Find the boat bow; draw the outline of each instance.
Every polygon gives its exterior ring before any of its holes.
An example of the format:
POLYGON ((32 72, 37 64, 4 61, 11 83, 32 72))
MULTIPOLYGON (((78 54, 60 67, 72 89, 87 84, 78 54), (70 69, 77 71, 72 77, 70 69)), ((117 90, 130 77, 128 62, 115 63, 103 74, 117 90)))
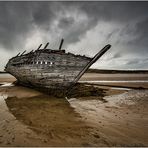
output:
POLYGON ((91 60, 83 69, 77 76, 74 81, 75 84, 81 77, 89 68, 92 64, 96 62, 101 56, 111 48, 111 45, 109 44, 107 45, 96 54, 91 60))

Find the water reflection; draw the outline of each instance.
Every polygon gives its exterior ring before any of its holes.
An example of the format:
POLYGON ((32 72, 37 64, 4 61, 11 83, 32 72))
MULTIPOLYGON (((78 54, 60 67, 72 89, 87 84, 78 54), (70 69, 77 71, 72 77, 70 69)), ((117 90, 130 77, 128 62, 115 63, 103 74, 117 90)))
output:
POLYGON ((0 84, 0 87, 10 87, 15 85, 12 83, 2 82, 4 83, 0 84))
MULTIPOLYGON (((2 100, 2 101, 7 109, 7 116, 4 115, 4 111, 0 111, 0 114, 3 115, 7 118, 9 116, 13 117, 13 123, 12 120, 8 121, 10 126, 5 125, 8 130, 8 134, 10 135, 10 139, 8 143, 14 146, 20 145, 21 146, 96 146, 99 144, 107 146, 104 142, 104 138, 100 138, 99 130, 97 130, 83 119, 79 113, 76 106, 71 103, 74 101, 79 102, 79 100, 73 98, 68 102, 65 98, 61 98, 61 99, 49 96, 42 93, 29 88, 24 87, 20 86, 7 86, 5 87, 0 87, 0 94, 6 95, 8 97, 2 100), (9 128, 12 129, 13 126, 13 132, 9 132, 9 128), (15 141, 13 137, 13 136, 15 135, 15 141), (16 133, 13 135, 10 133, 16 133)), ((3 141, 2 146, 8 145, 4 140, 0 138, 3 141)), ((0 126, 0 130, 4 130, 0 126)), ((6 137, 8 137, 5 132, 6 137)))
MULTIPOLYGON (((42 137, 43 135, 47 137, 45 141, 46 142, 50 140, 56 141, 57 146, 60 141, 60 145, 64 145, 71 146, 73 142, 75 147, 76 146, 81 146, 87 142, 85 141, 87 141, 85 136, 88 135, 89 131, 89 127, 82 121, 80 116, 79 114, 75 112, 74 107, 73 109, 67 101, 67 100, 63 99, 55 98, 44 95, 40 95, 40 96, 31 97, 29 98, 25 98, 9 97, 5 100, 10 112, 16 117, 16 119, 22 122, 27 125, 30 129, 34 131, 42 137)), ((92 137, 92 135, 91 135, 86 138, 91 137, 92 137)))
POLYGON ((61 99, 53 98, 45 95, 43 96, 39 96, 27 98, 20 98, 22 99, 15 97, 9 97, 6 99, 6 103, 9 109, 9 110, 16 118, 17 119, 23 122, 29 126, 33 129, 39 132, 42 132, 49 133, 49 131, 58 132, 58 133, 63 132, 69 132, 69 129, 74 128, 78 128, 79 124, 81 124, 79 114, 74 111, 74 110, 65 99, 61 99))

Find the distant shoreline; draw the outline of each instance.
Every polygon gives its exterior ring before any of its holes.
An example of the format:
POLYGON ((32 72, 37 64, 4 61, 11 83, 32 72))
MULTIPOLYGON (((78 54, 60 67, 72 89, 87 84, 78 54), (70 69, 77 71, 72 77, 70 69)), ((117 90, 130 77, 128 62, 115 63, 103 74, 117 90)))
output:
POLYGON ((137 74, 135 73, 140 74, 148 74, 148 70, 114 70, 100 69, 88 69, 86 73, 100 73, 104 74, 102 73, 107 74, 137 74))

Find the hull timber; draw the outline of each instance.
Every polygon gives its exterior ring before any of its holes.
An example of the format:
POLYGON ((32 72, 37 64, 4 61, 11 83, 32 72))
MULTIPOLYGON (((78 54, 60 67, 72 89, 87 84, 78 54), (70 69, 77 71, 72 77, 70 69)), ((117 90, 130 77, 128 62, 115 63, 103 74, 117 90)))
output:
POLYGON ((47 49, 45 48, 41 50, 39 49, 41 45, 40 45, 38 49, 35 52, 31 51, 30 53, 18 55, 10 59, 7 64, 5 68, 5 71, 9 73, 15 77, 21 85, 32 86, 40 88, 55 89, 59 89, 68 88, 76 83, 88 68, 101 56, 110 48, 110 45, 105 46, 101 51, 104 53, 98 53, 94 58, 90 58, 85 56, 75 55, 71 53, 65 53, 65 50, 61 50, 61 46, 60 45, 60 50, 55 50, 47 49))

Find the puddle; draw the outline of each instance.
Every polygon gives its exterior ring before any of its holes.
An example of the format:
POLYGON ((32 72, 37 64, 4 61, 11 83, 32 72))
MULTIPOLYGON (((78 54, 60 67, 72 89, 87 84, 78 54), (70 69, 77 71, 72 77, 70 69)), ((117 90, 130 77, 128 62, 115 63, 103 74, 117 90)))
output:
POLYGON ((9 87, 14 86, 14 84, 6 82, 2 82, 4 83, 1 83, 0 87, 9 87))
POLYGON ((109 87, 110 89, 117 90, 130 90, 132 89, 126 88, 114 87, 109 87))
MULTIPOLYGON (((119 120, 118 116, 121 117, 128 111, 126 109, 122 111, 118 112, 120 103, 124 103, 128 104, 142 98, 148 98, 148 90, 129 90, 128 92, 117 95, 107 96, 103 98, 109 101, 104 104, 101 100, 92 97, 80 98, 57 98, 46 95, 29 88, 17 86, 9 87, 10 85, 0 88, 0 146, 66 146, 113 146, 117 143, 126 143, 130 142, 135 133, 132 132, 139 128, 137 128, 132 130, 128 133, 133 133, 127 137, 128 134, 125 131, 135 126, 136 126, 137 120, 133 120, 135 125, 131 127, 127 126, 126 122, 127 118, 123 118, 122 120, 119 120), (119 138, 116 140, 112 137, 119 138), (118 107, 114 107, 115 104, 118 107), (114 115, 118 115, 117 117, 114 115)), ((133 115, 128 118, 132 119, 133 115)), ((142 123, 145 124, 145 121, 142 123)), ((144 130, 145 126, 142 130, 144 130)))
MULTIPOLYGON (((93 134, 89 134, 94 132, 92 127, 83 121, 81 115, 72 107, 70 103, 74 98, 69 100, 69 103, 65 98, 61 99, 45 95, 24 87, 16 87, 14 86, 10 89, 6 89, 10 86, 8 86, 1 89, 0 100, 0 146, 32 146, 82 146, 85 144, 93 146, 97 146, 97 143, 94 143, 94 138, 93 134), (1 134, 5 136, 1 139, 1 134), (21 94, 19 96, 18 92, 21 94), (5 127, 3 130, 3 126, 5 127)), ((104 142, 102 145, 106 145, 104 142)))

